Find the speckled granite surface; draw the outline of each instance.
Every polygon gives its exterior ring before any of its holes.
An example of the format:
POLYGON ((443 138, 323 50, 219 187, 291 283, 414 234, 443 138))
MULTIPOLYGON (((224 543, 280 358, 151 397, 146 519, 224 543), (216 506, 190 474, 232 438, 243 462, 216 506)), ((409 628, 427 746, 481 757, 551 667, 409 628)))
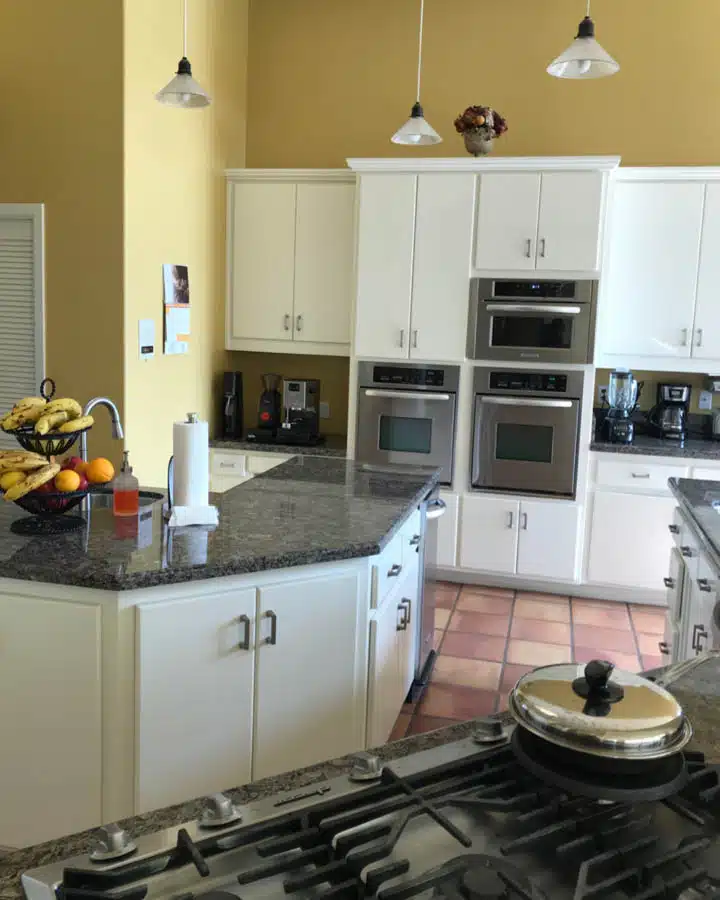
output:
POLYGON ((686 518, 688 519, 705 552, 720 574, 720 482, 695 479, 682 479, 670 478, 668 484, 686 518))
POLYGON ((87 528, 64 535, 28 538, 10 533, 10 522, 26 514, 13 504, 0 504, 0 569, 2 577, 118 591, 376 555, 411 511, 436 482, 438 472, 433 469, 371 471, 353 461, 307 456, 296 457, 213 499, 220 511, 220 527, 209 533, 195 529, 173 529, 169 542, 160 504, 154 504, 140 534, 128 534, 129 522, 115 519, 110 509, 93 509, 87 528))
POLYGON ((688 438, 682 446, 675 442, 658 437, 646 435, 637 435, 632 444, 621 444, 600 440, 593 441, 590 446, 591 451, 595 451, 627 455, 637 455, 658 456, 693 459, 711 459, 720 461, 720 441, 698 438, 688 438))
MULTIPOLYGON (((720 764, 720 654, 708 654, 697 667, 680 676, 669 688, 681 701, 696 731, 690 748, 705 752, 708 762, 720 764)), ((79 834, 12 853, 0 860, 0 900, 18 900, 22 895, 19 878, 23 871, 83 852, 93 843, 93 831, 79 834)), ((351 767, 350 757, 346 757, 228 791, 237 805, 285 790, 292 790, 346 773, 351 767)), ((376 751, 383 759, 390 760, 464 738, 472 733, 475 724, 471 721, 385 745, 376 751)), ((120 824, 138 836, 192 820, 200 814, 201 802, 193 801, 126 820, 120 824)), ((509 722, 508 713, 500 717, 509 722)))
POLYGON ((257 451, 284 454, 333 457, 344 458, 347 454, 347 438, 343 435, 326 435, 324 443, 316 446, 303 446, 283 444, 268 444, 245 440, 229 440, 219 439, 210 441, 210 447, 214 449, 245 451, 257 451))

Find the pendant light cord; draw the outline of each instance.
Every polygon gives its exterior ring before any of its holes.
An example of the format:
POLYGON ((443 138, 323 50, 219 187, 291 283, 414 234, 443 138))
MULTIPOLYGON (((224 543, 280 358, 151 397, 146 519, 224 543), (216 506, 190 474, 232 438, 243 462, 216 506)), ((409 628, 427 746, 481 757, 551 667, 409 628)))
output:
POLYGON ((417 94, 416 99, 419 104, 420 101, 421 72, 422 62, 423 32, 424 18, 424 0, 420 0, 420 11, 419 34, 418 64, 417 75, 417 94))
POLYGON ((590 10, 591 4, 591 0, 587 0, 587 2, 586 17, 589 18, 591 9, 590 10))
POLYGON ((187 46, 188 24, 188 0, 183 0, 183 57, 187 59, 187 46))

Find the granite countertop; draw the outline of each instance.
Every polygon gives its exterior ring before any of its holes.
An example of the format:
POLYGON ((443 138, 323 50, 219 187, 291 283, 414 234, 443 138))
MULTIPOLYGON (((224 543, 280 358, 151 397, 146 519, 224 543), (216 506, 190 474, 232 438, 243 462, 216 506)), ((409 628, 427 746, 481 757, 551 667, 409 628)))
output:
MULTIPOLYGON (((676 671, 677 675, 669 679, 667 686, 680 700, 694 727, 694 735, 689 748, 704 753, 709 763, 720 764, 720 653, 709 653, 686 666, 670 667, 668 673, 676 671)), ((21 900, 23 896, 19 875, 26 870, 82 853, 94 844, 94 830, 10 853, 0 860, 0 900, 21 900)), ((293 790, 347 773, 352 765, 352 757, 346 757, 225 791, 238 806, 286 790, 293 790)), ((474 731, 473 720, 432 732, 407 738, 372 751, 387 761, 465 738, 474 731)), ((202 808, 202 800, 194 800, 122 821, 120 825, 136 837, 196 819, 202 808)), ((509 714, 503 713, 500 718, 510 722, 509 714)))
POLYGON ((87 526, 65 535, 34 537, 17 536, 9 530, 11 522, 27 514, 13 504, 0 504, 0 572, 5 578, 119 591, 376 555, 382 549, 412 509, 437 482, 439 470, 418 467, 411 473, 390 466, 372 470, 354 461, 308 456, 298 456, 224 493, 212 496, 211 501, 219 508, 220 524, 214 531, 201 528, 167 529, 160 502, 144 508, 140 520, 116 519, 109 508, 92 508, 87 526))
POLYGON ((688 438, 681 446, 678 442, 649 435, 636 435, 633 442, 629 444, 611 443, 603 439, 591 441, 590 451, 595 451, 628 455, 637 454, 643 455, 693 459, 711 459, 720 461, 720 442, 707 438, 688 438))
POLYGON ((218 439, 210 441, 210 448, 217 449, 264 452, 293 455, 322 456, 340 458, 345 458, 347 454, 347 437, 343 435, 326 435, 324 443, 313 446, 305 446, 286 444, 274 444, 260 443, 255 441, 218 439))
POLYGON ((668 483, 671 490, 716 570, 720 573, 720 482, 701 479, 669 478, 668 483))

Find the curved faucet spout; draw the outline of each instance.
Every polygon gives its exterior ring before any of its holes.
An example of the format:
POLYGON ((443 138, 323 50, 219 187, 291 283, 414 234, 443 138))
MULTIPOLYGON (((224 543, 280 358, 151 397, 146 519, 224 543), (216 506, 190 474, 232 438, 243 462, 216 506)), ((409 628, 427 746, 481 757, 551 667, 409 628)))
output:
MULTIPOLYGON (((123 439, 124 433, 120 418, 119 412, 114 402, 108 398, 98 397, 89 401, 84 408, 83 415, 89 415, 96 406, 104 406, 110 414, 111 420, 111 431, 114 439, 123 439)), ((83 460, 87 462, 87 432, 81 433, 80 453, 83 460)))

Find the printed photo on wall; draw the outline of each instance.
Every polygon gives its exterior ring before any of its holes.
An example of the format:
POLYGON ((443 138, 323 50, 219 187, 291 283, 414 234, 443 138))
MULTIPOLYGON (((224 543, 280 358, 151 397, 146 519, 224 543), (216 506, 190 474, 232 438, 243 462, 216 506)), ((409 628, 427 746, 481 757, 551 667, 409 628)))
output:
POLYGON ((190 299, 188 267, 184 265, 163 264, 164 301, 164 351, 166 355, 185 354, 189 352, 190 323, 190 299))

